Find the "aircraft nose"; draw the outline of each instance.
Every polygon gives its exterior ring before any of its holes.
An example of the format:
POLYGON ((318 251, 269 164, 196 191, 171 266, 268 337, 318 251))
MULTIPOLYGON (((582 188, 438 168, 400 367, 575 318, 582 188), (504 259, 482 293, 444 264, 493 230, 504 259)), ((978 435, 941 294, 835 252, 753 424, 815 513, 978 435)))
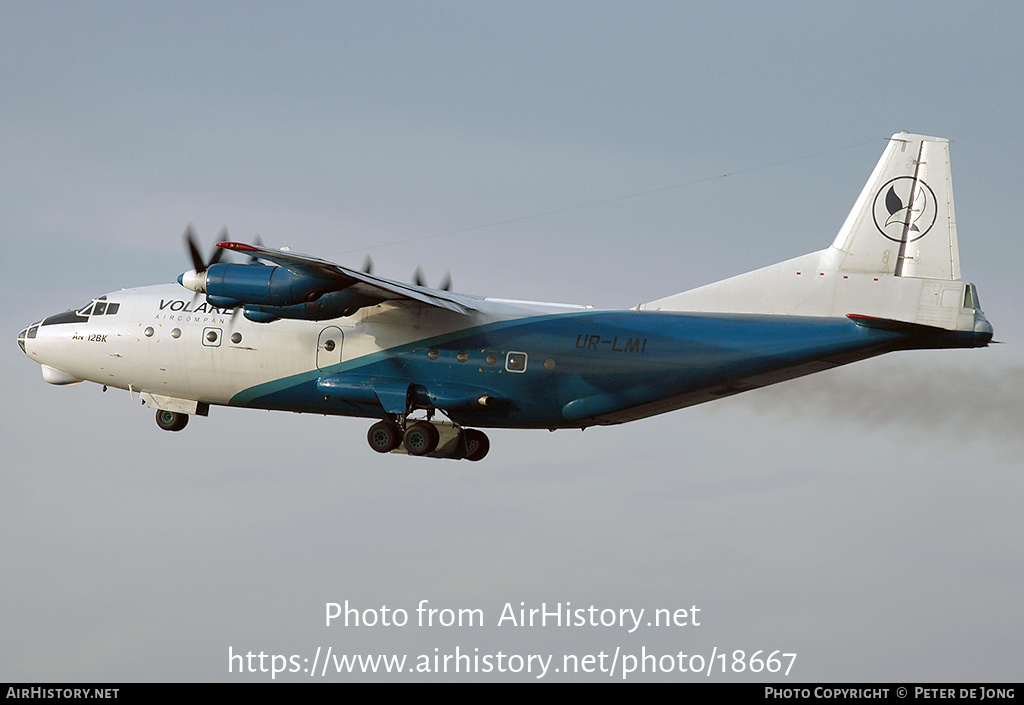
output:
POLYGON ((37 322, 19 332, 18 337, 18 343, 22 351, 28 354, 26 349, 27 341, 35 339, 41 322, 37 322))

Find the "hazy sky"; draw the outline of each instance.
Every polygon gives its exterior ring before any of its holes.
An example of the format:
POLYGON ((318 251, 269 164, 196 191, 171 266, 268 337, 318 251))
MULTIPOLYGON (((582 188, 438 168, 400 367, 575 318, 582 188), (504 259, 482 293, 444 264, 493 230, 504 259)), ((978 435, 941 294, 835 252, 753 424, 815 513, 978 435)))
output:
MULTIPOLYGON (((628 654, 797 653, 788 681, 1019 681, 1022 650, 1024 403, 1020 293, 1024 90, 1021 3, 587 2, 78 3, 8 1, 0 6, 0 229, 5 247, 2 435, 5 453, 0 496, 0 681, 269 680, 269 674, 229 673, 228 650, 313 658, 318 647, 351 654, 488 654, 545 655, 628 654), (623 308, 828 246, 891 134, 902 129, 950 138, 962 265, 1003 345, 984 350, 904 353, 624 426, 578 432, 496 431, 487 460, 474 464, 375 455, 365 444, 368 421, 216 408, 178 435, 161 432, 137 399, 90 384, 52 388, 14 343, 18 329, 119 287, 171 282, 189 266, 180 233, 193 222, 207 247, 221 230, 356 266, 370 253, 380 274, 406 280, 418 264, 435 284, 450 269, 457 291, 623 308), (700 627, 498 627, 503 605, 619 609, 700 608, 700 627), (325 603, 347 601, 361 609, 435 607, 481 609, 485 627, 325 627, 325 603)), ((537 671, 469 677, 531 681, 537 671)), ((675 672, 657 676, 678 681, 709 677, 675 672)), ((716 671, 710 681, 752 677, 716 671)), ((429 681, 466 675, 402 675, 429 681)))

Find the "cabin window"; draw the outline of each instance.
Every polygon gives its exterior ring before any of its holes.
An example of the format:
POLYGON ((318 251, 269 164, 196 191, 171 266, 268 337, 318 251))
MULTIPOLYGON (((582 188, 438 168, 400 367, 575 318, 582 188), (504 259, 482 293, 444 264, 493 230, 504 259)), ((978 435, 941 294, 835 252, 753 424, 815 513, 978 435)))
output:
POLYGON ((527 354, 523 352, 518 352, 512 351, 507 354, 505 367, 508 372, 522 373, 526 371, 527 365, 527 354))
POLYGON ((107 303, 106 315, 114 315, 118 313, 119 307, 119 303, 107 303))
POLYGON ((220 333, 219 329, 211 328, 204 329, 204 345, 214 347, 219 346, 220 342, 220 333))

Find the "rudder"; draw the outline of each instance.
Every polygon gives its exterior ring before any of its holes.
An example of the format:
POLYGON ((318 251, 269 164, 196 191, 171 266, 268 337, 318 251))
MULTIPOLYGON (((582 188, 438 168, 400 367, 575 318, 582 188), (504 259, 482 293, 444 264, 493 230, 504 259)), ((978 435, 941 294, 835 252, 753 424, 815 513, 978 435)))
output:
POLYGON ((831 258, 836 271, 881 274, 929 279, 956 280, 960 278, 959 255, 954 210, 948 139, 899 132, 893 136, 832 245, 831 258))

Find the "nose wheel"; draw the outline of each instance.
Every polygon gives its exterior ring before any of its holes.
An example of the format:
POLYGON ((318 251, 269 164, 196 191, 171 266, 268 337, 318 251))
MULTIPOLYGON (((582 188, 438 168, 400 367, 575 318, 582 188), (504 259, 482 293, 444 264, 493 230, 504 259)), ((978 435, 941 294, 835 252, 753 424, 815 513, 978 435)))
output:
POLYGON ((156 421, 158 426, 162 429, 168 431, 181 431, 187 425, 189 418, 188 414, 164 410, 157 410, 156 415, 156 421))

